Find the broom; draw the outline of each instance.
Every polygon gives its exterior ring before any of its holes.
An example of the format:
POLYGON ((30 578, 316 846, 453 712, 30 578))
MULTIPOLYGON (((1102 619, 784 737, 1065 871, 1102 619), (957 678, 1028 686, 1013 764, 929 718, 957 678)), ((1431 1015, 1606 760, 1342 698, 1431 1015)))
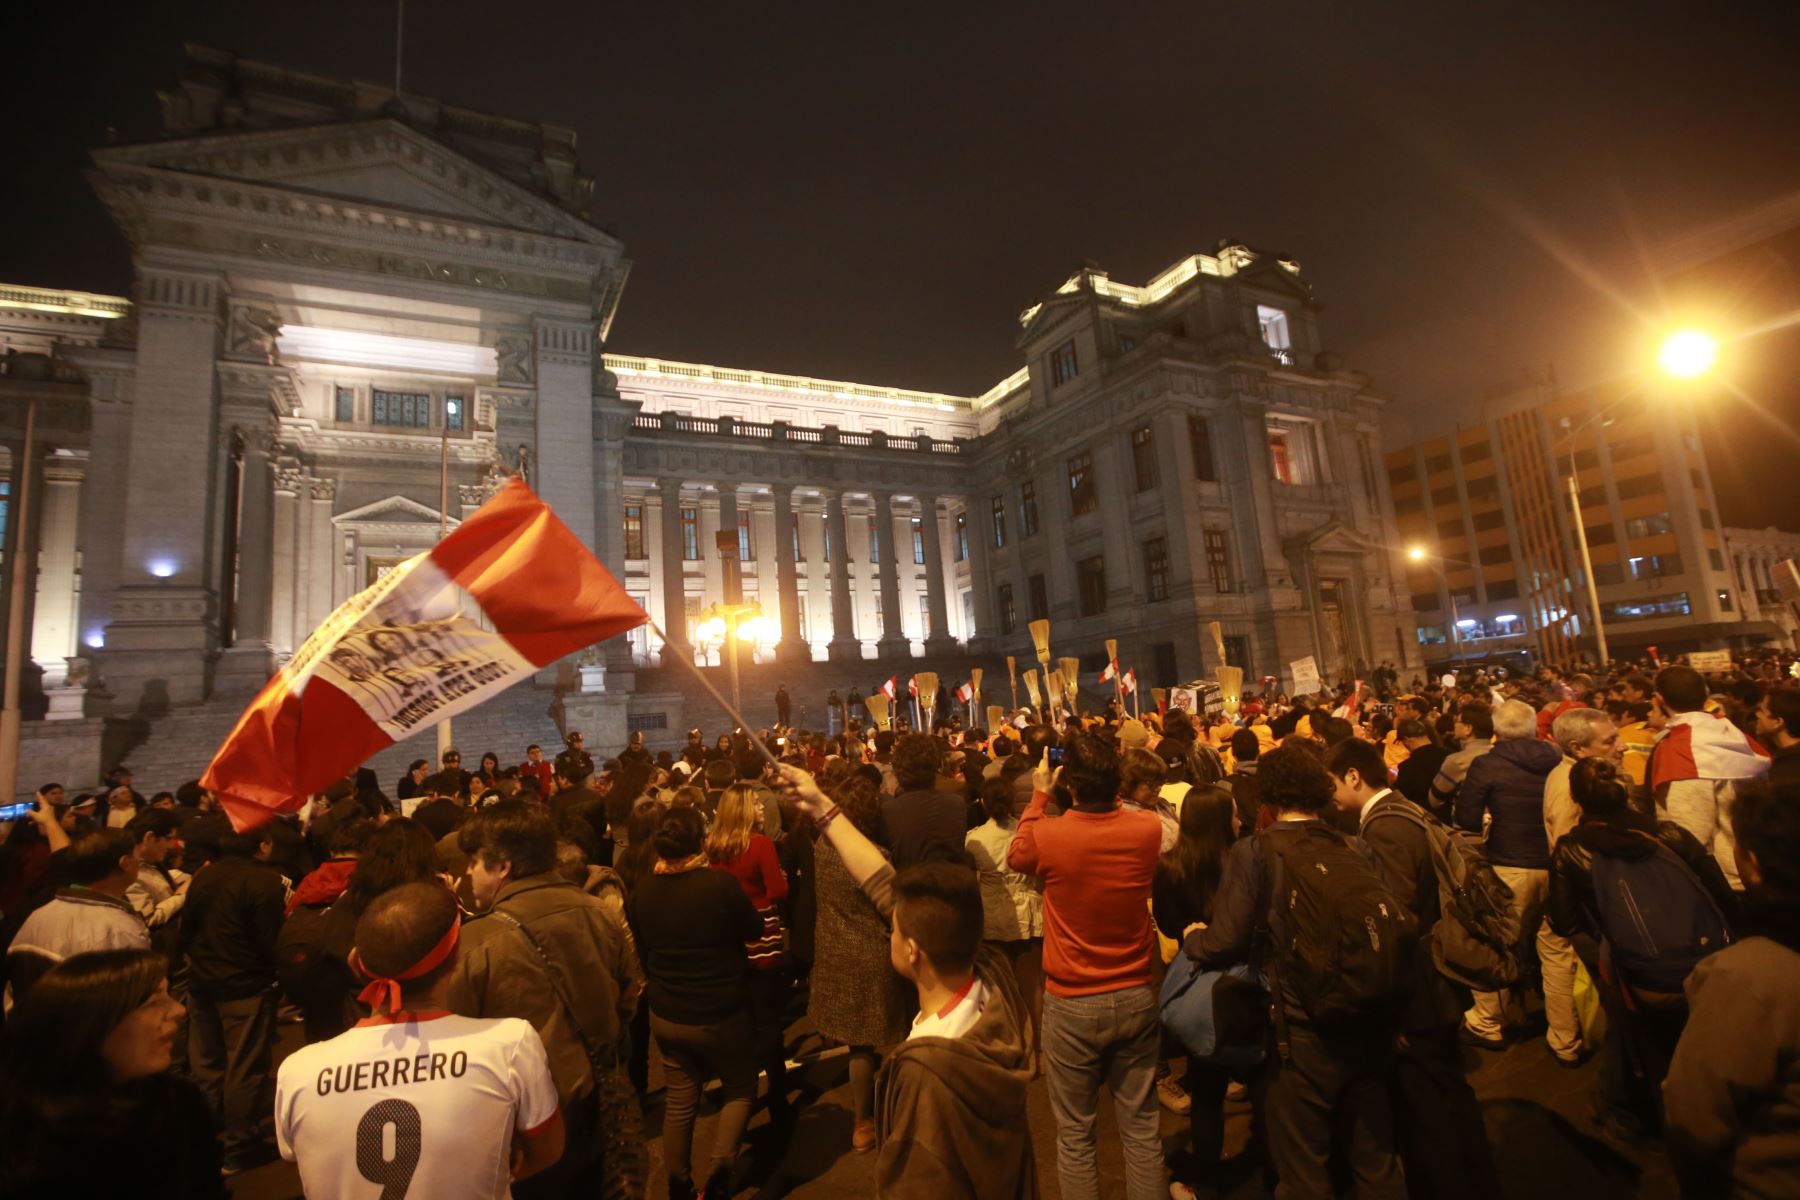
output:
POLYGON ((1043 702, 1039 688, 1037 671, 1029 669, 1022 674, 1033 709, 1041 712, 1043 708, 1043 702))
POLYGON ((1017 710, 1018 681, 1016 669, 1016 658, 1010 655, 1006 657, 1011 694, 1011 705, 1013 712, 1017 710))
POLYGON ((1047 670, 1050 659, 1050 623, 1048 619, 1040 619, 1029 622, 1029 629, 1035 648, 1038 662, 1047 670))
POLYGON ((1216 676, 1221 687, 1224 711, 1235 719, 1239 708, 1243 675, 1242 668, 1227 665, 1219 667, 1216 671, 1216 676))
POLYGON ((990 739, 1000 730, 1005 727, 1006 723, 1005 711, 998 705, 988 705, 986 709, 986 717, 988 724, 988 731, 990 739))
POLYGON ((919 692, 919 696, 924 715, 922 732, 930 733, 935 722, 935 704, 939 683, 937 674, 933 672, 919 672, 915 677, 919 692))
POLYGON ((890 717, 890 700, 883 692, 877 690, 864 699, 865 705, 876 722, 878 729, 888 729, 890 717))
POLYGON ((974 725, 974 713, 981 702, 981 683, 984 671, 980 668, 971 668, 971 697, 968 707, 969 724, 974 725))
POLYGON ((1079 693, 1079 658, 1065 657, 1058 660, 1061 670, 1064 707, 1072 715, 1078 715, 1079 693))

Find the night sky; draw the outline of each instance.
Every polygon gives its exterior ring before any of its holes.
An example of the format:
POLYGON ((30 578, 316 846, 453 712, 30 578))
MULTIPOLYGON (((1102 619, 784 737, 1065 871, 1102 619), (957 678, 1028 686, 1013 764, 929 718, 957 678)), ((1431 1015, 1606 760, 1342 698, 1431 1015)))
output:
MULTIPOLYGON (((1324 305, 1325 340, 1395 399, 1391 445, 1545 363, 1567 381, 1618 373, 1661 303, 1649 264, 1667 238, 1800 188, 1800 7, 1792 3, 1534 2, 1481 5, 1344 1, 1133 4, 636 4, 411 0, 405 44, 405 88, 461 105, 572 126, 599 191, 594 218, 622 238, 635 264, 610 349, 972 395, 1017 367, 1015 315, 1089 259, 1132 284, 1226 237, 1298 257, 1324 305)), ((80 175, 87 147, 155 131, 154 88, 173 82, 187 40, 338 77, 393 79, 392 0, 31 5, 9 21, 10 135, 0 213, 0 280, 128 292, 128 251, 80 175)), ((1793 445, 1726 397, 1708 420, 1726 523, 1800 525, 1793 445)))

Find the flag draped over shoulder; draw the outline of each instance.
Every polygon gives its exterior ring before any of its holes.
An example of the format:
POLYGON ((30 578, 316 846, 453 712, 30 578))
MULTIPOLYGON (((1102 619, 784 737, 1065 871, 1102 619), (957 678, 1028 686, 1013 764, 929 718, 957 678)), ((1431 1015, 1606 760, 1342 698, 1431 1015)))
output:
POLYGON ((642 624, 648 617, 621 585, 523 481, 515 478, 432 550, 406 561, 334 611, 282 667, 244 713, 203 777, 202 784, 215 792, 237 830, 255 828, 275 813, 291 811, 380 750, 485 701, 545 664, 642 624))
POLYGON ((1722 715, 1699 712, 1672 715, 1651 757, 1652 788, 1677 781, 1694 779, 1733 780, 1760 777, 1768 772, 1771 761, 1770 751, 1745 735, 1722 715))

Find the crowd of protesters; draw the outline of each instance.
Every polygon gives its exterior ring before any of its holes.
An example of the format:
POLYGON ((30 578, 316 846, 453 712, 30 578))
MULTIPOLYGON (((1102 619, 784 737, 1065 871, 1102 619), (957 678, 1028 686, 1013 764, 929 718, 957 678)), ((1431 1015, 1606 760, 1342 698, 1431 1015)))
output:
POLYGON ((6 1018, 0 1048, 0 1195, 224 1196, 234 1174, 286 1157, 310 1196, 643 1196, 649 1181, 644 1113, 658 1111, 667 1195, 723 1197, 747 1187, 741 1148, 756 1112, 786 1136, 813 1095, 786 1068, 799 1036, 846 1047, 850 1152, 872 1154, 879 1195, 1030 1198, 1039 1191, 1026 1094, 1041 1081, 1055 1129, 1055 1168, 1063 1197, 1100 1196, 1098 1104, 1109 1095, 1130 1199, 1221 1194, 1252 1173, 1277 1197, 1501 1195, 1494 1157, 1464 1060, 1540 1036, 1552 1062, 1577 1069, 1594 1056, 1593 1133, 1623 1148, 1665 1147, 1689 1195, 1794 1195, 1800 1180, 1800 697, 1786 658, 1770 655, 1709 678, 1679 663, 1401 680, 1388 665, 1317 696, 1249 695, 1215 711, 1013 711, 1002 727, 877 728, 857 706, 833 705, 832 731, 739 731, 653 755, 638 734, 598 767, 577 731, 553 752, 415 761, 389 791, 365 769, 260 829, 237 831, 198 782, 145 799, 124 771, 87 794, 48 784, 0 843, 6 1018), (1226 1160, 1226 1107, 1237 1096, 1251 1112, 1248 1148, 1226 1160), (710 1143, 694 1145, 702 1095, 718 1080, 710 1143), (274 1063, 283 1021, 306 1043, 274 1063), (1171 1154, 1161 1112, 1187 1118, 1171 1154))

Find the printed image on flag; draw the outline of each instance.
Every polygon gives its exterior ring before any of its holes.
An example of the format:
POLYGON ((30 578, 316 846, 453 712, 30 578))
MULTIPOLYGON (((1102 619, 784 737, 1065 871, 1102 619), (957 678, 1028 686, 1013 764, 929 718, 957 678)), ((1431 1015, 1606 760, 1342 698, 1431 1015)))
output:
POLYGON ((576 537, 522 481, 515 479, 434 548, 401 564, 369 588, 346 601, 307 639, 246 710, 203 777, 239 830, 253 828, 275 813, 290 811, 385 747, 478 705, 548 663, 642 624, 648 617, 576 537))

